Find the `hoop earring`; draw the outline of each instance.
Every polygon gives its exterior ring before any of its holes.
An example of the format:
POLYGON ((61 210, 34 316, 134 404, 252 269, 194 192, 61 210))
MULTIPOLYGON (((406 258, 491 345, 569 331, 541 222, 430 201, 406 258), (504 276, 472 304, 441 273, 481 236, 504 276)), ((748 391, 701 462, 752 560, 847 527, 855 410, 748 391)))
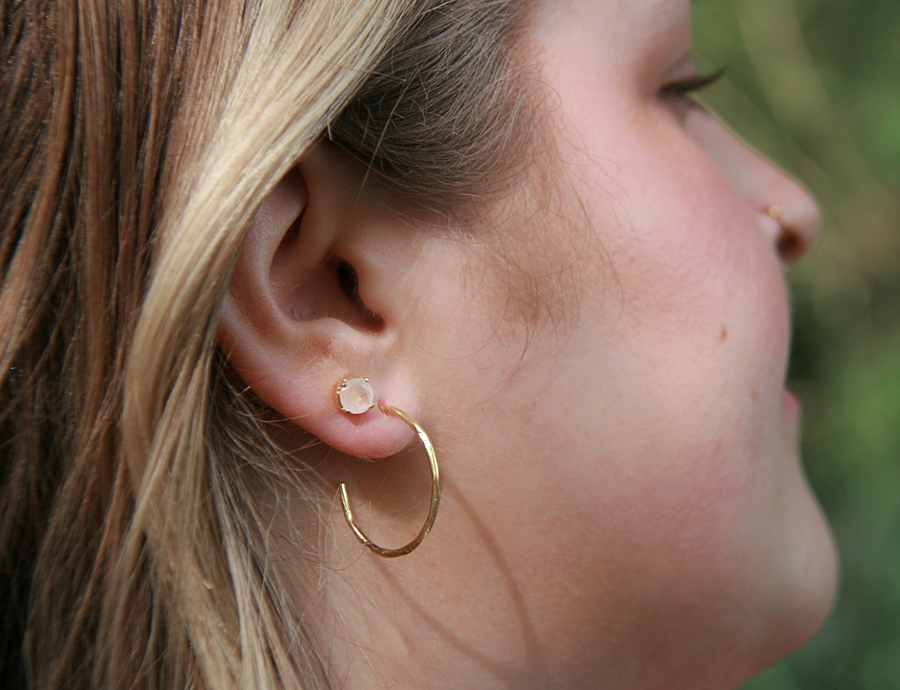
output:
MULTIPOLYGON (((379 556, 386 558, 393 558, 409 554, 420 545, 433 527, 438 511, 442 488, 437 459, 433 445, 426 431, 407 413, 397 408, 386 405, 379 405, 379 409, 402 420, 416 432, 426 451, 432 476, 432 487, 429 511, 424 524, 419 533, 413 540, 404 546, 396 549, 386 549, 372 542, 355 523, 349 500, 346 484, 342 482, 339 486, 342 506, 346 521, 355 535, 366 547, 379 556)), ((344 381, 338 389, 340 398, 340 391, 346 389, 351 382, 362 381, 368 384, 366 379, 351 379, 344 381)), ((350 413, 345 406, 341 403, 342 410, 350 413)))

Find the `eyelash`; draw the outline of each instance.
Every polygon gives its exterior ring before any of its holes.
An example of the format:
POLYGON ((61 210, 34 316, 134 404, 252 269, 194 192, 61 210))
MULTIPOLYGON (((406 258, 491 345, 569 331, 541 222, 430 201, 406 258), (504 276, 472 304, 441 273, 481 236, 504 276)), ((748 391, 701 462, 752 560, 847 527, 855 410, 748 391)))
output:
POLYGON ((713 72, 706 74, 699 74, 666 84, 663 86, 661 91, 662 95, 676 98, 682 101, 687 105, 694 107, 699 105, 691 95, 709 87, 721 79, 727 69, 723 67, 713 72))

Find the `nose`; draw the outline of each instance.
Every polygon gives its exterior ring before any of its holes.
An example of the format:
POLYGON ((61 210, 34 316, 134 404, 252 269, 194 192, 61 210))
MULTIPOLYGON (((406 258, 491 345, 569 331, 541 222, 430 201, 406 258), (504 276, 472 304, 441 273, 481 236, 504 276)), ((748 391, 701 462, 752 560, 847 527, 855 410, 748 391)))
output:
POLYGON ((743 142, 710 113, 700 112, 690 118, 689 129, 692 135, 718 164, 738 194, 742 196, 757 217, 759 223, 783 263, 789 266, 803 257, 815 243, 821 230, 821 213, 818 204, 805 187, 743 142))
POLYGON ((735 138, 743 150, 743 174, 747 179, 738 181, 743 185, 738 188, 752 208, 761 216, 761 221, 781 260, 788 265, 795 263, 813 247, 821 231, 821 212, 818 204, 805 187, 772 163, 735 138))

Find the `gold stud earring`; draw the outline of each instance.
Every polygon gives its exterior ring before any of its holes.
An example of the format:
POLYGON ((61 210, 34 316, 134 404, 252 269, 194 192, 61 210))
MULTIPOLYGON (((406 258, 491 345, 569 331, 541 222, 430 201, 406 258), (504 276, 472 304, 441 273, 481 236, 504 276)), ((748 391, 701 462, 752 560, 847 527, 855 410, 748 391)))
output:
MULTIPOLYGON (((432 489, 429 511, 424 524, 419 533, 413 540, 404 546, 396 549, 386 549, 372 542, 355 523, 349 500, 346 484, 342 482, 339 486, 342 506, 346 521, 357 538, 368 548, 380 557, 391 558, 409 554, 419 546, 433 527, 438 511, 442 488, 436 454, 432 443, 427 433, 409 414, 395 407, 379 404, 379 409, 385 413, 399 418, 414 430, 425 448, 432 476, 432 489)), ((347 378, 337 388, 338 401, 341 409, 348 414, 362 414, 375 407, 375 398, 374 389, 366 378, 347 378)))

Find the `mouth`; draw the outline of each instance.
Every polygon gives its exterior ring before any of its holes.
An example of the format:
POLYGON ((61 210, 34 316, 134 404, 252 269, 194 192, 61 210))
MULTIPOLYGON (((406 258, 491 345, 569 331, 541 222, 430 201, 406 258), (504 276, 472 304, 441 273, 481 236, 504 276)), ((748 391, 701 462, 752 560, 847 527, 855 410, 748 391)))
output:
POLYGON ((802 411, 802 407, 800 402, 796 395, 792 391, 785 389, 782 399, 783 412, 786 418, 793 419, 799 419, 802 411))

